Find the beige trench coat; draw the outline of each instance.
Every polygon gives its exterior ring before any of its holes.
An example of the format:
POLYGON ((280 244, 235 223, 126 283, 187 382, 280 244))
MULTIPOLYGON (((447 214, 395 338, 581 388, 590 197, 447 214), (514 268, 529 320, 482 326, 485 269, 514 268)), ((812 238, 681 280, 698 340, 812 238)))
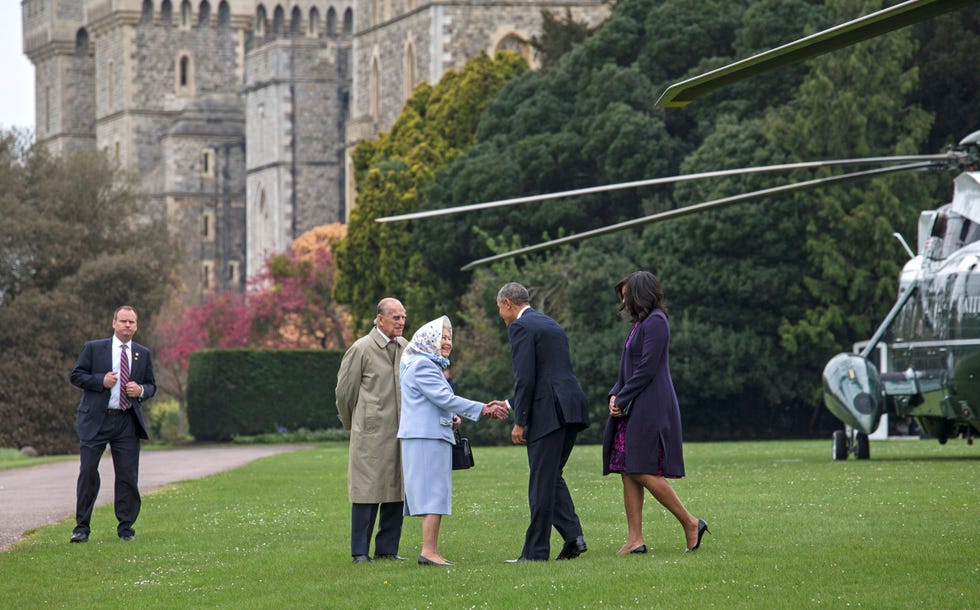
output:
POLYGON ((401 395, 399 379, 399 365, 403 349, 409 342, 399 337, 394 362, 386 347, 386 341, 376 329, 372 329, 367 335, 357 340, 345 353, 339 370, 336 391, 336 407, 344 429, 350 432, 348 476, 348 487, 350 502, 368 504, 403 501, 404 495, 400 446, 397 436, 399 425, 401 395))

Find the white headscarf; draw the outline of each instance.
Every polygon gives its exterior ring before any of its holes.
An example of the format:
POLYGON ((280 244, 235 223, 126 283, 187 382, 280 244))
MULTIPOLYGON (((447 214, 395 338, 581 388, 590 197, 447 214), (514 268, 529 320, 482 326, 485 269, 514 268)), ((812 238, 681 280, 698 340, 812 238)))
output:
POLYGON ((443 369, 448 368, 450 363, 448 358, 442 356, 440 351, 443 328, 448 328, 451 336, 452 332, 452 326, 448 316, 443 316, 427 323, 418 329, 403 352, 400 363, 400 368, 404 371, 408 364, 418 357, 425 357, 435 362, 443 369))

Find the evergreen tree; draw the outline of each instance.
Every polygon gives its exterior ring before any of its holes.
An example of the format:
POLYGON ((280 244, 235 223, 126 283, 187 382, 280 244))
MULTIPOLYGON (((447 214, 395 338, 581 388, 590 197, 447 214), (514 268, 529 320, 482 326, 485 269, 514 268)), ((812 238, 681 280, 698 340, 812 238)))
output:
POLYGON ((382 135, 375 141, 360 144, 354 154, 357 205, 351 211, 347 237, 336 246, 337 273, 335 295, 338 301, 350 304, 357 332, 365 332, 374 320, 376 303, 383 297, 392 296, 402 300, 411 319, 421 322, 455 310, 435 296, 442 285, 439 277, 430 275, 417 241, 406 224, 378 224, 375 218, 419 210, 422 196, 437 172, 462 153, 474 140, 477 120, 484 105, 506 82, 526 69, 526 64, 517 54, 504 52, 491 59, 483 55, 470 61, 458 72, 447 72, 434 88, 423 84, 415 91, 390 132, 382 135))

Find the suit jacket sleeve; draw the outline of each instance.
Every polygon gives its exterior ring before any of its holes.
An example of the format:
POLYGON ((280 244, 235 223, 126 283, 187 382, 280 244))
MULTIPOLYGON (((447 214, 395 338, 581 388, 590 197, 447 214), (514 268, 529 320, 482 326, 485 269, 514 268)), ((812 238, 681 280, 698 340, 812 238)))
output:
POLYGON ((70 380, 72 384, 81 389, 93 392, 109 391, 103 384, 106 371, 94 371, 95 365, 95 346, 97 342, 91 341, 85 344, 70 374, 70 380))
MULTIPOLYGON (((151 354, 149 349, 141 345, 134 344, 134 358, 144 360, 145 364, 139 377, 133 379, 142 386, 143 390, 140 400, 148 399, 155 395, 156 386, 151 354)), ((133 368, 135 372, 139 373, 140 369, 134 363, 133 368)))
POLYGON ((533 336, 520 320, 515 320, 509 327, 508 332, 511 345, 511 351, 515 382, 514 396, 509 401, 514 411, 514 418, 515 424, 523 427, 527 427, 529 411, 532 404, 536 378, 535 349, 533 336))
POLYGON ((416 367, 416 382, 421 393, 434 405, 443 410, 463 416, 474 421, 478 420, 482 412, 483 403, 474 401, 455 395, 440 369, 436 366, 427 366, 421 365, 416 367))

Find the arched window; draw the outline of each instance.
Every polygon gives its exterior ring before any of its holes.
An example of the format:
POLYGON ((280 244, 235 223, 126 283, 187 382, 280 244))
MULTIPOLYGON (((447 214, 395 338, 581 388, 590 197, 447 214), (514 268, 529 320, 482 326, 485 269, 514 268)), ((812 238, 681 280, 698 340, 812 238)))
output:
POLYGON ((218 7, 218 26, 222 28, 228 27, 230 23, 230 9, 226 0, 222 0, 218 7))
POLYGON ((194 65, 190 53, 183 52, 179 54, 176 64, 176 93, 181 96, 194 95, 194 65))
POLYGON ((152 0, 143 0, 142 6, 141 17, 140 23, 147 24, 152 23, 153 17, 153 4, 152 0))
POLYGON ((308 35, 315 38, 319 36, 320 22, 320 16, 317 7, 310 8, 308 28, 308 35))
POLYGON ((267 18, 266 11, 263 5, 260 4, 257 8, 254 26, 255 31, 257 36, 266 36, 267 18))
POLYGON ((45 134, 50 133, 51 129, 51 87, 46 85, 44 93, 44 126, 45 134))
POLYGON ((172 5, 171 0, 163 0, 161 7, 161 22, 166 25, 170 25, 172 22, 172 5))
POLYGON ((79 57, 83 57, 88 55, 89 37, 86 28, 80 28, 76 34, 75 54, 79 57))
POLYGON ((285 21, 283 6, 276 6, 273 16, 272 32, 275 37, 281 37, 284 32, 284 19, 285 21))
POLYGON ((326 32, 329 37, 333 37, 337 35, 337 14, 334 8, 332 6, 327 10, 326 25, 326 32))
POLYGON ((353 14, 351 8, 348 7, 344 12, 343 21, 343 32, 346 36, 352 34, 353 28, 353 14))
POLYGON ((380 78, 380 67, 378 57, 373 57, 371 67, 371 72, 369 84, 369 108, 370 116, 374 119, 378 119, 380 114, 381 91, 380 78))
POLYGON ((189 28, 191 24, 191 11, 192 13, 191 5, 189 0, 183 0, 181 5, 180 26, 183 28, 189 28))
POLYGON ((111 112, 115 106, 114 102, 115 94, 114 81, 115 77, 114 70, 114 63, 111 59, 107 65, 107 72, 105 80, 107 88, 106 101, 105 108, 111 112))
POLYGON ((533 65, 533 58, 534 60, 533 50, 530 44, 516 33, 509 33, 500 40, 494 49, 494 54, 506 50, 515 51, 521 55, 529 65, 533 65))
POLYGON ((408 100, 415 86, 416 81, 415 72, 415 53, 413 43, 410 41, 406 43, 404 54, 403 77, 403 100, 408 100))
POLYGON ((198 21, 199 25, 205 26, 210 24, 210 5, 208 0, 202 0, 199 6, 199 10, 198 21))
POLYGON ((293 8, 291 12, 290 25, 290 32, 291 36, 295 36, 299 34, 301 30, 301 26, 302 14, 300 9, 298 6, 293 8))

